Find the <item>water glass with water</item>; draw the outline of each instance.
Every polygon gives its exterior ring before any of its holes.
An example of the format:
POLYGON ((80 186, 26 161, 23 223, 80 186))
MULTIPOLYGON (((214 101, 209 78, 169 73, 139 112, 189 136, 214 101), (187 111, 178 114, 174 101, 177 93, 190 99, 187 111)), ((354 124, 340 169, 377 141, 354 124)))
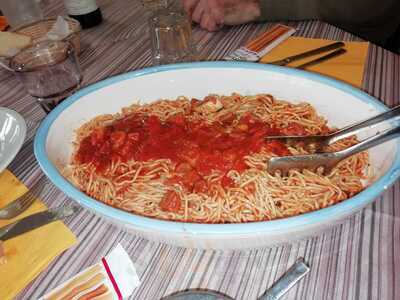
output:
POLYGON ((153 64, 156 65, 184 62, 196 60, 196 52, 192 40, 192 32, 191 23, 187 16, 183 13, 175 11, 161 10, 152 16, 149 20, 153 64))

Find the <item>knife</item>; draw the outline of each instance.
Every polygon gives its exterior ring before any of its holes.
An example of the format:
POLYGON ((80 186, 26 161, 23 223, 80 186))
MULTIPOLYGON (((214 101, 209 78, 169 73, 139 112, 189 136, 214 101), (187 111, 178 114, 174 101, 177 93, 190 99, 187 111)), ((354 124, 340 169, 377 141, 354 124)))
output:
POLYGON ((343 54, 346 53, 346 50, 342 48, 339 49, 328 54, 324 56, 320 57, 316 59, 303 64, 296 67, 298 69, 304 69, 311 66, 318 64, 325 61, 343 54))
POLYGON ((337 42, 321 47, 308 51, 292 56, 279 60, 272 62, 268 62, 268 64, 272 64, 282 66, 284 66, 294 61, 298 60, 312 56, 326 52, 345 46, 346 45, 342 42, 337 42))
POLYGON ((42 212, 36 213, 21 219, 15 222, 0 228, 0 240, 4 241, 25 233, 50 223, 67 217, 77 212, 80 209, 76 206, 63 206, 54 209, 50 209, 42 212))

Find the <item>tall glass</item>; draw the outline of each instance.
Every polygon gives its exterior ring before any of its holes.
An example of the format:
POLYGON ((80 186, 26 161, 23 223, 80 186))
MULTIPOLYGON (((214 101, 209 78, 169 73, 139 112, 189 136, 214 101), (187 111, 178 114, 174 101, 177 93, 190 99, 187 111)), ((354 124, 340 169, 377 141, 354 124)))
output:
POLYGON ((192 42, 192 32, 191 23, 186 14, 176 11, 160 10, 150 18, 149 23, 151 42, 153 64, 156 65, 191 61, 196 60, 196 55, 194 46, 192 42))
POLYGON ((73 45, 69 42, 55 41, 47 41, 35 45, 20 52, 11 59, 10 66, 13 70, 29 94, 35 98, 46 113, 50 112, 53 108, 79 88, 82 78, 79 62, 73 45))

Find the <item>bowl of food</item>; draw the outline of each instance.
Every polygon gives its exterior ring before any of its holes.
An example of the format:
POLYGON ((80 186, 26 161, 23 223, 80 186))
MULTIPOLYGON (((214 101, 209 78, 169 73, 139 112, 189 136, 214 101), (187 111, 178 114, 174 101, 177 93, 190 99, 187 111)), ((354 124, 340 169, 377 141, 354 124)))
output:
POLYGON ((33 44, 40 42, 47 39, 60 39, 64 41, 68 41, 73 44, 78 54, 80 53, 81 46, 80 45, 80 36, 79 36, 81 29, 80 23, 76 20, 66 16, 54 18, 50 18, 35 22, 15 29, 13 32, 17 34, 24 35, 30 37, 33 44))
MULTIPOLYGON (((318 234, 354 214, 373 201, 399 176, 400 158, 396 139, 346 159, 329 173, 294 170, 287 176, 265 172, 269 157, 305 153, 301 145, 289 145, 263 137, 271 135, 299 135, 324 134, 388 110, 383 104, 367 94, 344 83, 316 74, 289 68, 257 64, 230 62, 203 62, 147 68, 113 77, 84 88, 60 104, 45 118, 37 132, 34 145, 35 155, 42 169, 56 186, 81 205, 134 233, 149 239, 185 247, 221 249, 256 248, 286 243, 318 234)), ((354 136, 334 144, 336 150, 348 147, 364 136, 354 136)))
POLYGON ((11 58, 21 50, 47 40, 60 40, 70 42, 74 47, 78 55, 81 49, 80 40, 80 36, 81 27, 79 22, 71 18, 65 16, 63 17, 60 16, 56 18, 50 18, 34 22, 17 28, 10 31, 0 32, 0 59, 6 66, 11 58))

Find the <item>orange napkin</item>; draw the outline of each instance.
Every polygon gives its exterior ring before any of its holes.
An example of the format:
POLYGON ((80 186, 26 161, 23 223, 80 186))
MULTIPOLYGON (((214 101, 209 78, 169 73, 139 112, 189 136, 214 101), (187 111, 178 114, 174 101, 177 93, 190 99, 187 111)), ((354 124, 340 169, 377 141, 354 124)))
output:
MULTIPOLYGON (((56 221, 4 242, 4 247, 7 263, 0 265, 0 276, 1 280, 0 299, 12 299, 42 271, 47 267, 52 260, 77 242, 77 240, 73 233, 60 221, 56 221)), ((0 208, 26 192, 27 189, 10 171, 6 170, 0 173, 0 208)), ((4 226, 16 220, 47 209, 43 202, 37 199, 29 209, 15 218, 10 220, 0 220, 0 227, 4 226)))
MULTIPOLYGON (((335 78, 346 82, 357 87, 361 87, 363 78, 364 67, 368 50, 369 44, 368 42, 345 42, 345 48, 347 52, 339 56, 313 66, 308 67, 306 70, 315 72, 335 78)), ((261 59, 260 62, 265 63, 274 61, 320 47, 335 42, 330 40, 304 38, 298 37, 290 37, 272 50, 261 59)), ((329 53, 325 53, 296 61, 287 66, 295 67, 329 53)))

